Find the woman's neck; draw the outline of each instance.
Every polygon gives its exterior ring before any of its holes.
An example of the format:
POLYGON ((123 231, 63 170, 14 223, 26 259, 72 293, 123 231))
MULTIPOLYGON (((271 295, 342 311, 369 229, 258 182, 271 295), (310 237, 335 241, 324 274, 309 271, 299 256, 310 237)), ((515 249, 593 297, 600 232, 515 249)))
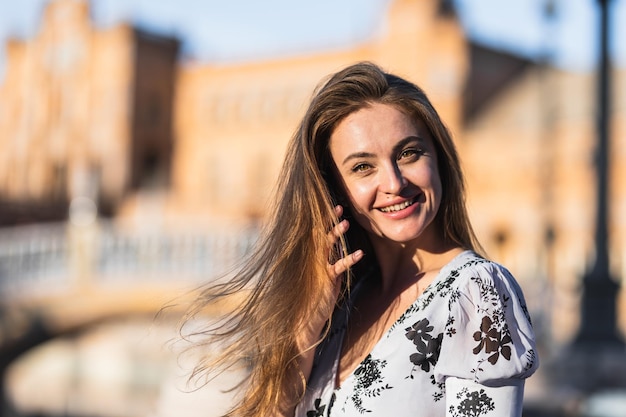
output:
POLYGON ((402 243, 392 242, 387 239, 373 238, 372 243, 380 269, 380 290, 386 293, 400 291, 415 283, 425 276, 431 276, 433 272, 437 272, 457 255, 463 251, 459 246, 430 239, 426 246, 417 242, 402 243))

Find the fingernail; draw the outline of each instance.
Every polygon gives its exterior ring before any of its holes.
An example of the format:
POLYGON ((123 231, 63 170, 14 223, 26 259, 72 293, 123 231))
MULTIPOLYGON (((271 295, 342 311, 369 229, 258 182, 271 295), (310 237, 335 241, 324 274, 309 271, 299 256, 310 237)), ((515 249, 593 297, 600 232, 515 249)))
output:
POLYGON ((362 250, 358 250, 354 252, 353 257, 355 260, 359 260, 364 256, 364 252, 362 250))

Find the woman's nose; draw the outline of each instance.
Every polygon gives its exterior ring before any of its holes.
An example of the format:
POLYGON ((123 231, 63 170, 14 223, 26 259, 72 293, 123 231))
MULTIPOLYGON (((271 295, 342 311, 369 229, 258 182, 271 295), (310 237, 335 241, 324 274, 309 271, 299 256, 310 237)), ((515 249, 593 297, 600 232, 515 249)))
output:
POLYGON ((381 190, 386 193, 391 194, 399 194, 402 189, 406 186, 408 182, 401 171, 398 166, 394 164, 395 165, 390 166, 384 170, 383 178, 381 180, 381 190))

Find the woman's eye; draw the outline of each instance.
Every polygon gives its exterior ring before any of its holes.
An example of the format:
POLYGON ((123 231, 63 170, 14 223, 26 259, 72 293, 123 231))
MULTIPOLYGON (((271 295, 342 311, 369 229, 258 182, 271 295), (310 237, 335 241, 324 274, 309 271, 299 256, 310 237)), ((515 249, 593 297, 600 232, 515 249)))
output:
POLYGON ((406 149, 401 152, 398 158, 398 159, 402 159, 414 157, 420 155, 422 152, 419 150, 411 148, 412 149, 406 149))
POLYGON ((353 172, 364 172, 370 169, 372 167, 368 164, 362 163, 353 167, 353 172))

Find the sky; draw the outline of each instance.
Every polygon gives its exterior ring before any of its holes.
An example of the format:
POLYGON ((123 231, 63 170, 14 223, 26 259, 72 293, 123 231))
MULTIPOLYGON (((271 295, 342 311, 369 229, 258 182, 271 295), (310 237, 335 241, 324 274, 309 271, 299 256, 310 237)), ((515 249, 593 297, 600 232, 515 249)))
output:
MULTIPOLYGON (((392 0, 262 0, 91 0, 91 12, 97 27, 106 27, 124 21, 164 34, 178 36, 183 42, 184 57, 216 64, 247 61, 264 58, 280 57, 349 46, 366 40, 381 29, 382 17, 392 0)), ((469 38, 479 43, 528 57, 549 56, 555 65, 574 71, 591 71, 596 67, 598 52, 599 0, 454 0, 462 24, 469 38), (553 2, 555 13, 548 19, 544 12, 547 1, 553 2)), ((44 5, 50 0, 0 0, 0 81, 4 75, 5 65, 4 40, 10 36, 26 40, 36 35, 44 5)), ((611 58, 615 66, 626 67, 626 0, 609 0, 611 9, 611 58)))

